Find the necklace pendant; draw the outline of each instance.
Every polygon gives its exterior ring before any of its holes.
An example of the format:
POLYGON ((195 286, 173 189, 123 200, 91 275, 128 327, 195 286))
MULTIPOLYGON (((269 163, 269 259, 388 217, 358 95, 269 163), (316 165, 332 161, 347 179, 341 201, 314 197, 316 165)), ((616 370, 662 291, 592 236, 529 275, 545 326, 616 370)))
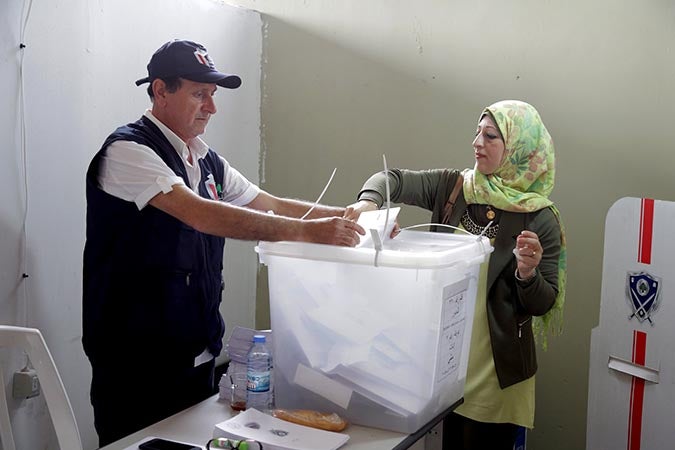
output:
POLYGON ((488 220, 492 220, 495 218, 496 214, 489 206, 486 212, 486 217, 488 220))

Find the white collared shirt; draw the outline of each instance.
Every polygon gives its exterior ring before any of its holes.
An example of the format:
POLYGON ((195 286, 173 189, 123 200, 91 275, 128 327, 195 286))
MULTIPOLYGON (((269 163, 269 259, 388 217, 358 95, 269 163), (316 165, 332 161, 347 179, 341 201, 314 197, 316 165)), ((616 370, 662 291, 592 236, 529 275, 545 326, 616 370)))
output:
MULTIPOLYGON (((132 141, 118 140, 109 145, 101 160, 99 175, 100 186, 106 193, 127 201, 135 202, 139 210, 143 209, 152 198, 161 192, 169 193, 174 185, 185 185, 183 179, 170 169, 155 151, 148 147, 132 141)), ((185 166, 192 189, 197 192, 201 177, 201 172, 197 161, 207 155, 209 147, 201 138, 197 137, 186 143, 155 117, 147 109, 144 115, 156 125, 176 150, 185 166), (193 164, 189 162, 191 152, 193 164)), ((244 206, 251 202, 260 192, 260 188, 248 180, 222 157, 220 158, 224 165, 223 200, 237 206, 244 206)))

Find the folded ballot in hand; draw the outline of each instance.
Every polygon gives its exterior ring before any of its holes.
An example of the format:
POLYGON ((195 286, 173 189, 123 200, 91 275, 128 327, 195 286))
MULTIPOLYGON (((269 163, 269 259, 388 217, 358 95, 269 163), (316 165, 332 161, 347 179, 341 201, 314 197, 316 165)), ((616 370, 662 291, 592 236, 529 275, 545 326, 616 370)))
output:
POLYGON ((349 438, 347 434, 325 431, 288 422, 262 413, 254 409, 249 409, 225 421, 215 425, 214 438, 224 437, 229 439, 242 440, 250 439, 262 443, 265 450, 335 450, 345 444, 349 438))
POLYGON ((372 240, 371 230, 375 230, 378 234, 381 242, 384 242, 389 239, 392 231, 396 222, 397 216, 400 211, 400 207, 389 208, 389 213, 388 218, 386 209, 382 209, 373 211, 368 211, 361 213, 357 223, 363 227, 366 231, 366 236, 360 236, 360 241, 357 247, 374 248, 373 238, 372 240))

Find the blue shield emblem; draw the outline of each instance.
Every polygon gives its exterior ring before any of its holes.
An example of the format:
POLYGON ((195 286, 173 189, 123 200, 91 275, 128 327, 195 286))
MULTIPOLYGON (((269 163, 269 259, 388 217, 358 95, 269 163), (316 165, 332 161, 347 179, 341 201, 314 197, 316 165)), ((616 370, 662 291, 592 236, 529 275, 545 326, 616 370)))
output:
POLYGON ((627 278, 627 292, 633 311, 629 318, 637 317, 640 322, 647 320, 652 324, 651 315, 658 307, 660 296, 660 288, 661 286, 660 279, 645 272, 629 272, 627 278))

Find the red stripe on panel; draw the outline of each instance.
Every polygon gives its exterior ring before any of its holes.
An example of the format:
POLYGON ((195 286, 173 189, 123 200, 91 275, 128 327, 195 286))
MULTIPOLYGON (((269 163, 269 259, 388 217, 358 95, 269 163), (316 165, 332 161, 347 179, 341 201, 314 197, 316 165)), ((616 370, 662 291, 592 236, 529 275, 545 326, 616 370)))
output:
MULTIPOLYGON (((633 376, 631 388, 629 417, 628 442, 628 450, 640 450, 642 425, 642 421, 644 394, 645 380, 633 376)), ((647 334, 634 329, 633 340, 632 362, 640 365, 644 365, 646 360, 646 342, 647 334)))
POLYGON ((654 210, 654 199, 642 199, 641 206, 638 255, 638 262, 646 264, 651 264, 652 243, 654 210))

